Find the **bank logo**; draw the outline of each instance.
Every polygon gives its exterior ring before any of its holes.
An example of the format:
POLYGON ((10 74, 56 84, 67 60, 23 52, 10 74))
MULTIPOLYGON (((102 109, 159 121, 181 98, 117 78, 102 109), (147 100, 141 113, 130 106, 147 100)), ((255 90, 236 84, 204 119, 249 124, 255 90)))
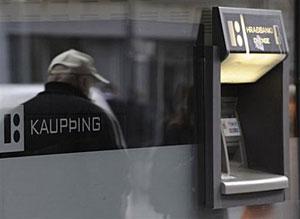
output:
POLYGON ((228 20, 227 22, 229 33, 231 45, 234 47, 242 47, 244 45, 244 41, 242 35, 241 25, 239 21, 235 20, 237 21, 228 20))
POLYGON ((84 116, 86 117, 68 118, 70 117, 58 118, 45 118, 31 119, 30 122, 30 135, 32 136, 47 135, 56 135, 60 134, 63 135, 67 135, 73 133, 75 134, 91 132, 99 132, 101 129, 101 120, 100 116, 84 116))
POLYGON ((1 111, 0 114, 1 118, 0 119, 0 153, 3 152, 7 152, 24 151, 24 113, 23 106, 19 106, 9 111, 6 110, 5 112, 1 111))
POLYGON ((253 38, 253 41, 256 48, 262 51, 264 51, 265 50, 264 45, 263 39, 258 35, 257 36, 253 38))

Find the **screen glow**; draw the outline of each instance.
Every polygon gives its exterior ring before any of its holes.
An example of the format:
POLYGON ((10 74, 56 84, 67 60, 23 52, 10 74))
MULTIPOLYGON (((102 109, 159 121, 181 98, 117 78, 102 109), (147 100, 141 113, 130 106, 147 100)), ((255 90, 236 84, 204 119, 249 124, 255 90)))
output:
POLYGON ((282 61, 283 61, 287 54, 256 53, 245 54, 241 53, 233 53, 228 55, 226 59, 221 63, 221 83, 250 83, 255 82, 274 67, 282 61))

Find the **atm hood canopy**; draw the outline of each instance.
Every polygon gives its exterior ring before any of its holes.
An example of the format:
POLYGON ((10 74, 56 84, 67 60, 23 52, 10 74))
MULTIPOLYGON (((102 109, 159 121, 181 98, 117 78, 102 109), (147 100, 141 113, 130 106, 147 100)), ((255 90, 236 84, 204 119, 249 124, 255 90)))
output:
POLYGON ((223 58, 221 65, 221 83, 250 83, 255 82, 261 78, 261 77, 286 58, 288 53, 288 47, 281 12, 277 10, 270 10, 235 8, 219 7, 214 9, 214 15, 217 15, 214 25, 214 30, 221 34, 215 34, 214 43, 220 47, 223 58))

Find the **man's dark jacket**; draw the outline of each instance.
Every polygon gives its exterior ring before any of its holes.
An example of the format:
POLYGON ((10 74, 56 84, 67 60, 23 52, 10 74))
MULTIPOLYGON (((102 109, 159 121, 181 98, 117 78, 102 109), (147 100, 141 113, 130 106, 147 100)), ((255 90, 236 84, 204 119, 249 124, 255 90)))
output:
POLYGON ((107 115, 102 109, 94 104, 79 90, 65 83, 59 82, 50 82, 45 85, 45 90, 30 100, 24 103, 25 133, 25 154, 45 154, 58 153, 77 152, 97 150, 102 150, 117 149, 115 137, 112 124, 107 115))

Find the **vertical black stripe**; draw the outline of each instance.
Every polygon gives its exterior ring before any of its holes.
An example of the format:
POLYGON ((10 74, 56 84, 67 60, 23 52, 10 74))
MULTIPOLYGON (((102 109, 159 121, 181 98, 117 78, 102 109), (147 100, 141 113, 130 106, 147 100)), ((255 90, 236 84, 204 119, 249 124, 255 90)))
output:
POLYGON ((4 119, 4 141, 5 145, 7 143, 11 143, 11 115, 9 114, 5 114, 4 119))

